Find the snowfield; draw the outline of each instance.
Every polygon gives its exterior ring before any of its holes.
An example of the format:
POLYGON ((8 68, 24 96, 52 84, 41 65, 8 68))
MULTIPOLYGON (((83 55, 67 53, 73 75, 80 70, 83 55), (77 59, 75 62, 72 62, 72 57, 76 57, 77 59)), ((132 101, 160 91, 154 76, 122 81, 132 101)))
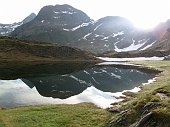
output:
POLYGON ((96 57, 99 59, 109 62, 120 62, 133 61, 149 61, 153 60, 154 62, 154 60, 159 61, 160 60, 164 60, 164 57, 157 57, 153 56, 155 57, 142 57, 128 58, 116 58, 102 57, 96 57))

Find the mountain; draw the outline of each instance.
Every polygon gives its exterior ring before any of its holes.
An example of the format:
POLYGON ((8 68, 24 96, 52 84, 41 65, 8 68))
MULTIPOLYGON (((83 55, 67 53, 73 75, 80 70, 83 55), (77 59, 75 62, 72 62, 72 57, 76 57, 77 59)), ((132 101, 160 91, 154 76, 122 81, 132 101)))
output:
POLYGON ((126 19, 122 17, 116 16, 111 16, 105 17, 95 21, 91 19, 83 12, 74 8, 69 5, 58 5, 54 6, 46 6, 42 8, 35 19, 30 22, 19 27, 10 35, 22 39, 35 40, 56 43, 62 45, 80 48, 80 49, 87 50, 95 52, 99 52, 114 51, 119 52, 136 51, 141 51, 146 49, 159 42, 159 29, 152 30, 148 31, 140 30, 134 27, 131 22, 126 19))
POLYGON ((30 22, 19 27, 12 33, 12 36, 14 36, 18 38, 33 40, 37 40, 41 41, 52 42, 54 43, 59 42, 63 45, 69 45, 69 43, 71 43, 75 42, 81 37, 84 35, 84 31, 79 29, 93 22, 86 14, 81 11, 74 8, 68 5, 57 5, 55 6, 46 6, 42 8, 36 18, 30 22))
POLYGON ((30 14, 30 15, 26 17, 23 21, 15 23, 9 24, 0 24, 0 36, 4 36, 8 35, 17 28, 17 27, 23 25, 21 24, 25 24, 29 22, 35 18, 37 16, 33 13, 30 14))
POLYGON ((156 42, 156 39, 153 33, 151 32, 145 31, 141 31, 137 29, 133 26, 131 22, 124 18, 116 16, 108 16, 110 17, 105 17, 95 22, 90 26, 90 30, 83 38, 79 39, 78 43, 79 47, 83 48, 85 43, 85 46, 89 46, 85 48, 93 51, 97 50, 98 52, 113 51, 122 52, 136 50, 141 50, 145 48, 147 46, 151 44, 156 42))
POLYGON ((91 55, 87 52, 83 51, 79 49, 69 47, 65 46, 57 46, 59 45, 49 43, 34 41, 19 40, 15 38, 9 37, 7 37, 3 36, 5 37, 0 37, 0 60, 3 61, 76 61, 85 61, 96 60, 96 58, 91 55))

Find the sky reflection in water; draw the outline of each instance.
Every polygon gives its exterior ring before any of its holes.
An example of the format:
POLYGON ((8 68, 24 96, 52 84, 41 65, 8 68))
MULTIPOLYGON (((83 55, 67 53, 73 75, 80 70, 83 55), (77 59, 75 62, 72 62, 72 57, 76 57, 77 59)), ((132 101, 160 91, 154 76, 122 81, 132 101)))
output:
MULTIPOLYGON (((47 75, 38 77, 26 77, 14 80, 0 80, 0 107, 13 107, 23 105, 27 105, 50 104, 74 104, 82 102, 91 102, 103 108, 108 107, 111 103, 121 101, 112 96, 117 92, 120 92, 124 90, 129 90, 134 88, 138 86, 147 81, 155 76, 155 74, 150 74, 140 71, 136 69, 129 69, 119 68, 112 66, 104 66, 93 66, 89 68, 76 70, 70 73, 62 74, 47 75)), ((119 94, 121 93, 116 93, 119 94)))

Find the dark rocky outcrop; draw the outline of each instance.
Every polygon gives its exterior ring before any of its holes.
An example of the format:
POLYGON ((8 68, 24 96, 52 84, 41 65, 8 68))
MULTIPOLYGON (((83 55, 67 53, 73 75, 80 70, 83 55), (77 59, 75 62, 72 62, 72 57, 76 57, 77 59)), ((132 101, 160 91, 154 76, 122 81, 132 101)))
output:
POLYGON ((147 103, 143 106, 142 106, 140 110, 142 110, 137 112, 140 112, 140 116, 139 114, 138 117, 131 119, 131 110, 122 107, 121 109, 125 111, 120 111, 119 109, 119 113, 120 112, 118 116, 115 120, 111 121, 109 126, 112 127, 116 126, 129 127, 142 127, 146 126, 151 127, 147 125, 153 125, 153 124, 155 125, 157 121, 155 121, 154 117, 154 113, 152 112, 153 110, 161 107, 162 105, 158 102, 149 102, 147 103), (128 119, 130 118, 131 120, 128 119))
POLYGON ((153 113, 151 112, 149 112, 149 113, 143 116, 143 117, 139 120, 140 121, 135 124, 129 126, 131 127, 144 127, 145 125, 148 121, 148 119, 149 121, 153 113))

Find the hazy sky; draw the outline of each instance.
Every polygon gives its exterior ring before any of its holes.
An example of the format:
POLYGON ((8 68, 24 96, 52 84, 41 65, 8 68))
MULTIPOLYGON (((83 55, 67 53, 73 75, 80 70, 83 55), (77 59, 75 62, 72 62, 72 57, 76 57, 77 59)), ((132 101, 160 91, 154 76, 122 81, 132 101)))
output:
POLYGON ((31 13, 33 12, 37 14, 42 7, 46 5, 67 4, 71 5, 74 7, 83 11, 93 19, 96 20, 102 17, 107 16, 120 16, 128 18, 128 19, 134 23, 134 25, 140 28, 150 28, 162 21, 166 21, 166 19, 170 19, 170 0, 0 0, 0 23, 11 23, 21 21, 27 16, 31 13))

